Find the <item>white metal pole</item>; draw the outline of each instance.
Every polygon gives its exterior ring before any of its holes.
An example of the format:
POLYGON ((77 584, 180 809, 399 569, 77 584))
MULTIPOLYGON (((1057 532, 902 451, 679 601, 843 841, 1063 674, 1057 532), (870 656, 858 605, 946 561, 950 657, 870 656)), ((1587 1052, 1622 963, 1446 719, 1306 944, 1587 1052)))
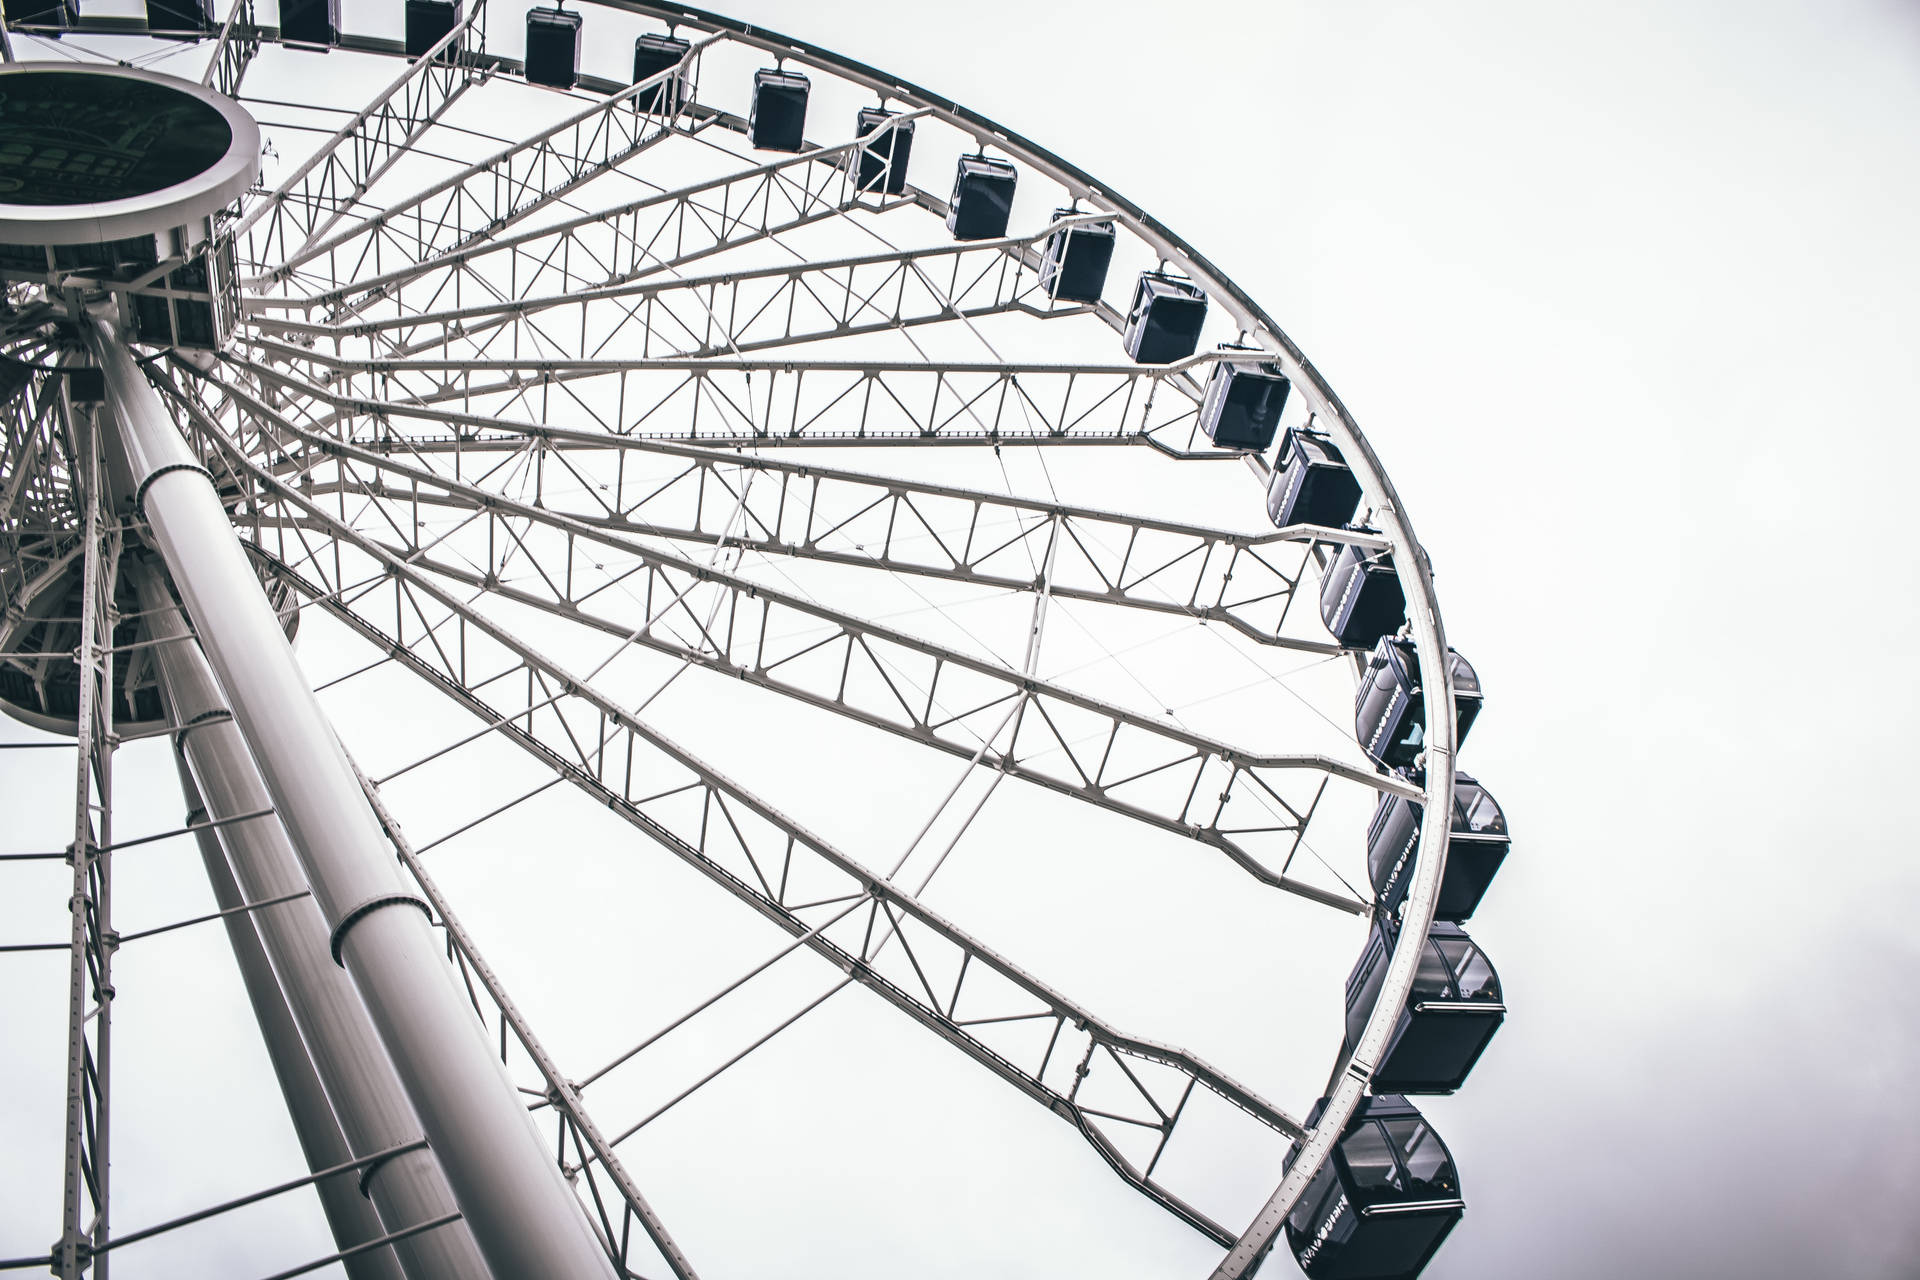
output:
MULTIPOLYGON (((328 927, 312 900, 298 899, 253 911, 251 923, 271 958, 288 1010, 300 1031, 293 1044, 317 1072, 351 1154, 314 1165, 324 1169, 419 1142, 424 1132, 353 983, 329 956, 328 927)), ((157 565, 130 562, 161 688, 170 715, 184 727, 177 744, 201 801, 214 819, 223 821, 216 834, 247 901, 283 898, 309 888, 284 828, 272 817, 226 822, 271 807, 271 799, 207 663, 157 565)), ((431 1151, 415 1148, 349 1175, 372 1201, 383 1224, 369 1239, 447 1216, 457 1205, 431 1151)), ((487 1270, 468 1227, 455 1222, 394 1244, 409 1280, 465 1280, 487 1270)), ((275 1062, 288 1053, 264 1020, 261 1027, 275 1062)), ((296 1108, 294 1118, 304 1138, 309 1126, 296 1108)))
POLYGON ((238 541, 209 475, 194 459, 155 391, 107 325, 96 322, 82 329, 104 373, 114 436, 125 452, 138 506, 166 563, 332 932, 332 949, 358 987, 482 1253, 499 1279, 612 1280, 616 1273, 579 1203, 546 1151, 433 934, 424 905, 404 879, 348 759, 336 738, 238 541))
MULTIPOLYGON (((194 833, 219 909, 226 913, 223 923, 301 1148, 311 1172, 337 1167, 355 1159, 309 1055, 252 920, 242 909, 250 899, 241 892, 215 829, 203 826, 194 833)), ((322 1180, 314 1185, 338 1249, 343 1251, 388 1234, 371 1202, 359 1193, 357 1172, 347 1172, 322 1180)), ((403 1272, 391 1247, 351 1255, 343 1263, 351 1280, 403 1280, 403 1272)), ((189 826, 206 822, 208 815, 183 754, 177 760, 189 826)))

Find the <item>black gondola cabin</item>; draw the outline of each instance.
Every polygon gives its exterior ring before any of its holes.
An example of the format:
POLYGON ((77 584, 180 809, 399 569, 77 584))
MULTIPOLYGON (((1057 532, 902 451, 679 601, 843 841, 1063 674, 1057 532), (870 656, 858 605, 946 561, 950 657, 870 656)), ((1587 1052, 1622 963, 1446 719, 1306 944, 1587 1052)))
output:
POLYGON ((1200 427, 1216 447, 1263 452, 1273 443, 1291 385, 1277 364, 1265 363, 1251 367, 1222 362, 1216 365, 1208 383, 1200 411, 1200 427))
MULTIPOLYGON (((1116 231, 1113 222, 1101 221, 1058 228, 1048 237, 1040 271, 1040 285, 1056 301, 1095 303, 1101 299, 1116 243, 1116 231)), ((1076 209, 1055 209, 1054 219, 1076 216, 1076 209)))
MULTIPOLYGON (((1374 647, 1356 697, 1355 735, 1363 750, 1384 768, 1410 772, 1425 746, 1424 685, 1414 642, 1387 636, 1374 647)), ((1483 701, 1475 670, 1457 652, 1449 649, 1449 674, 1456 697, 1456 744, 1464 741, 1483 701)))
POLYGON ((1343 648, 1371 649, 1385 636, 1398 632, 1407 620, 1405 595, 1387 552, 1349 544, 1341 547, 1322 573, 1320 608, 1323 623, 1343 648))
POLYGON ((405 13, 405 52, 409 59, 422 57, 458 25, 462 16, 461 0, 406 0, 405 13))
MULTIPOLYGON (((679 37, 648 33, 635 38, 632 83, 637 84, 663 74, 680 64, 691 50, 690 42, 679 37)), ((676 75, 668 75, 658 84, 636 94, 633 100, 638 110, 671 116, 692 99, 691 76, 684 68, 676 75)))
POLYGON ((1196 284, 1155 272, 1145 272, 1139 277, 1129 313, 1129 321, 1125 334, 1125 350, 1138 363, 1163 364, 1185 359, 1196 350, 1208 303, 1205 294, 1196 284))
MULTIPOLYGON (((1510 837, 1505 817, 1491 795, 1473 777, 1456 772, 1452 799, 1449 850, 1434 910, 1436 919, 1458 923, 1470 918, 1509 851, 1510 837)), ((1368 860, 1371 881, 1381 910, 1397 914, 1408 890, 1413 853, 1417 845, 1424 807, 1420 802, 1386 794, 1379 802, 1368 834, 1368 860)))
POLYGON ((280 32, 283 43, 326 49, 338 43, 340 26, 339 0, 280 0, 280 32))
POLYGON ((1011 162, 979 155, 964 155, 959 158, 947 225, 954 238, 961 241, 999 238, 1006 234, 1017 181, 1017 171, 1011 162))
POLYGON ((810 83, 804 74, 772 68, 763 68, 755 72, 748 128, 752 145, 758 149, 797 153, 804 148, 804 130, 810 83))
MULTIPOLYGON (((1374 1074, 1371 1087, 1384 1092, 1414 1094, 1451 1093, 1459 1088, 1503 1020, 1505 1011, 1497 975, 1484 954, 1456 923, 1434 922, 1420 952, 1412 989, 1374 1074)), ((1379 915, 1361 957, 1349 977, 1346 990, 1347 1046, 1354 1046, 1377 1001, 1398 929, 1390 917, 1379 915)))
POLYGON ((147 0, 146 8, 149 33, 182 33, 201 34, 211 31, 214 25, 211 0, 147 0))
POLYGON ((1358 480, 1344 462, 1342 455, 1326 435, 1301 427, 1288 430, 1282 440, 1269 485, 1267 506, 1270 519, 1279 528, 1302 523, 1338 528, 1352 522, 1362 495, 1358 480))
MULTIPOLYGON (((1298 1263, 1311 1280, 1409 1280, 1418 1275, 1465 1212, 1456 1169, 1444 1144, 1412 1104, 1396 1094, 1363 1098, 1341 1137, 1286 1219, 1286 1235, 1298 1263)), ((1324 1098, 1309 1115, 1309 1125, 1317 1122, 1325 1107, 1324 1098)))
POLYGON ((903 194, 914 133, 914 121, 908 120, 886 125, 897 114, 880 108, 861 108, 857 115, 856 136, 876 135, 860 150, 856 183, 860 190, 895 195, 903 194))
POLYGON ((535 7, 526 13, 525 79, 530 83, 570 90, 577 81, 580 62, 580 37, 582 18, 580 13, 535 7))

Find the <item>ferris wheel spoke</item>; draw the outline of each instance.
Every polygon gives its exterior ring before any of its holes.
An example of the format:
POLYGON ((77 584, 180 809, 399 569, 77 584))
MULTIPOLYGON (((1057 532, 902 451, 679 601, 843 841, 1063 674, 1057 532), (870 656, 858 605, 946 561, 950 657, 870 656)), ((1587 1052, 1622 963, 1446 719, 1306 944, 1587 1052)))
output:
POLYGON ((516 447, 528 430, 547 426, 546 395, 564 388, 570 410, 610 433, 712 445, 952 445, 1146 443, 1183 457, 1226 459, 1235 456, 1208 448, 1198 428, 1198 389, 1188 370, 1212 365, 1212 355, 1169 366, 747 359, 628 361, 350 361, 293 345, 255 338, 252 345, 266 357, 317 371, 310 378, 250 361, 240 362, 257 380, 327 407, 320 426, 359 416, 372 421, 360 438, 377 439, 398 418, 440 425, 440 438, 472 443, 476 437, 513 431, 516 447))
POLYGON ((103 450, 96 430, 71 441, 78 495, 83 504, 84 559, 75 658, 78 673, 73 842, 68 853, 71 866, 65 1137, 61 1235, 51 1250, 53 1270, 77 1277, 94 1250, 106 1247, 109 1239, 113 981, 111 971, 116 939, 112 916, 114 689, 111 654, 116 620, 113 611, 121 533, 111 519, 103 450))
MULTIPOLYGON (((1225 622, 1258 643, 1324 655, 1342 652, 1332 641, 1282 634, 1291 598, 1312 546, 1321 543, 1384 547, 1384 541, 1366 533, 1302 526, 1253 535, 1061 504, 1020 500, 1002 494, 786 462, 751 454, 724 454, 698 447, 542 428, 520 438, 558 466, 536 468, 518 498, 535 511, 558 515, 618 536, 644 535, 704 544, 728 543, 773 555, 876 568, 1006 590, 1037 590, 1031 555, 1036 537, 1057 527, 1065 557, 1049 588, 1061 597, 1225 622), (678 470, 669 477, 601 465, 592 481, 568 460, 613 451, 671 459, 678 470), (766 472, 769 485, 735 485, 729 471, 766 472)), ((373 458, 412 457, 420 470, 444 478, 449 467, 465 468, 482 452, 467 444, 445 449, 430 442, 385 438, 362 445, 373 458)), ((413 489, 412 502, 467 510, 487 492, 486 480, 464 469, 444 495, 413 489)), ((377 496, 381 485, 348 478, 339 482, 348 491, 377 496)), ((257 400, 243 417, 271 423, 278 415, 257 400)), ((298 429, 288 422, 279 440, 298 429)))
POLYGON ((1211 1092, 1280 1141, 1302 1136, 1297 1120, 1185 1050, 1125 1034, 1021 969, 641 722, 581 677, 555 664, 421 575, 396 573, 389 623, 380 621, 372 607, 344 608, 326 585, 288 571, 266 548, 254 548, 269 573, 321 607, 538 760, 874 992, 1079 1128, 1123 1179, 1213 1239, 1228 1244, 1234 1233, 1167 1187, 1150 1169, 1179 1126, 1180 1098, 1197 1086, 1211 1092), (406 638, 408 616, 455 616, 459 640, 444 647, 406 638), (499 700, 515 688, 532 690, 538 711, 499 700), (843 916, 838 924, 819 928, 823 910, 843 916), (865 910, 845 914, 844 903, 865 899, 865 910), (888 953, 879 944, 890 937, 902 944, 888 953), (1142 1152, 1135 1132, 1153 1135, 1142 1152))
POLYGON ((996 661, 960 652, 563 518, 363 453, 338 449, 343 474, 357 461, 460 496, 483 511, 484 543, 502 557, 527 554, 534 529, 556 562, 511 585, 493 555, 483 570, 426 550, 436 536, 400 491, 366 490, 388 528, 412 528, 400 546, 385 545, 339 519, 234 451, 230 457, 261 486, 255 514, 238 517, 265 536, 280 526, 306 527, 387 565, 390 573, 421 586, 426 571, 548 613, 962 757, 978 754, 980 723, 1014 698, 1036 713, 1019 718, 1009 746, 983 756, 990 767, 1217 849, 1262 882, 1321 904, 1361 914, 1368 904, 1288 875, 1327 777, 1342 778, 1387 792, 1419 796, 1418 789, 1392 775, 1318 755, 1255 754, 1014 671, 996 661), (593 556, 576 555, 583 544, 621 553, 633 563, 625 590, 637 598, 680 602, 676 613, 617 620, 583 607, 593 556), (708 623, 689 597, 711 603, 708 623))
MULTIPOLYGON (((400 205, 385 208, 291 260, 280 272, 319 273, 334 280, 382 273, 399 261, 409 275, 419 273, 445 254, 488 237, 496 229, 512 225, 565 198, 580 187, 680 131, 638 110, 614 118, 617 128, 593 131, 582 156, 568 148, 541 146, 516 150, 490 165, 470 166, 448 181, 400 205)), ((332 313, 347 316, 379 300, 378 292, 369 291, 332 313)))
MULTIPOLYGON (((0 618, 0 651, 10 650, 17 634, 46 616, 57 603, 48 593, 48 589, 63 580, 69 568, 86 551, 84 537, 49 537, 35 545, 7 548, 6 560, 0 562, 0 589, 9 605, 0 618)), ((20 662, 19 657, 9 652, 7 662, 20 662)))
POLYGON ((72 475, 73 460, 67 453, 66 405, 53 380, 45 377, 30 381, 12 401, 6 445, 7 467, 0 474, 0 519, 4 519, 11 539, 17 539, 29 527, 37 533, 52 512, 72 509, 72 493, 63 493, 54 478, 62 471, 72 475))
POLYGON ((233 0, 226 18, 216 38, 202 83, 213 87, 228 97, 238 97, 241 83, 262 43, 251 0, 233 0))
MULTIPOLYGON (((474 23, 485 12, 485 0, 475 0, 451 32, 426 55, 416 60, 315 151, 271 193, 247 207, 232 233, 242 247, 241 260, 261 272, 274 263, 284 264, 333 227, 395 163, 407 155, 470 87, 490 79, 491 69, 475 64, 474 23)), ((267 285, 281 282, 270 273, 248 284, 267 285)))
MULTIPOLYGON (((1057 597, 1225 623, 1256 643, 1326 656, 1343 652, 1333 641, 1283 633, 1293 596, 1313 546, 1353 544, 1383 550, 1385 541, 1363 532, 1308 526, 1251 534, 831 468, 807 466, 753 453, 722 453, 697 447, 548 429, 533 437, 554 466, 537 468, 523 502, 599 529, 697 544, 738 546, 769 556, 871 568, 1009 591, 1037 591, 1032 553, 1056 528, 1061 550, 1048 591, 1057 597), (615 465, 607 457, 624 453, 670 461, 670 475, 615 465), (742 472, 765 476, 760 484, 739 483, 742 472)), ((437 474, 474 461, 475 453, 408 441, 385 441, 372 452, 408 457, 437 474)), ((465 511, 464 499, 413 492, 409 500, 465 511)))
POLYGON ((305 244, 262 275, 270 281, 321 259, 352 265, 343 279, 388 270, 378 249, 390 243, 412 270, 422 268, 513 226, 666 139, 710 125, 714 117, 699 118, 690 104, 678 104, 670 114, 647 109, 643 104, 676 69, 671 68, 633 84, 516 143, 368 216, 305 244), (357 253, 351 246, 366 240, 357 253))
POLYGON ((612 348, 644 358, 715 355, 1016 310, 1044 317, 1088 314, 1087 306, 1054 307, 1027 261, 1046 234, 726 273, 647 280, 540 296, 511 295, 478 305, 321 325, 258 315, 255 328, 305 343, 327 342, 338 354, 403 360, 429 352, 484 357, 489 347, 515 353, 530 344, 567 359, 599 359, 612 348), (565 323, 565 339, 556 339, 551 323, 531 333, 522 332, 535 316, 565 323))
MULTIPOLYGON (((437 298, 449 273, 480 279, 482 271, 511 283, 511 293, 562 292, 614 285, 656 273, 675 271, 717 253, 861 210, 879 213, 915 203, 911 196, 892 197, 857 190, 849 165, 866 140, 854 139, 669 189, 512 236, 489 236, 435 256, 359 277, 306 297, 256 299, 259 309, 324 310, 334 317, 357 313, 376 299, 396 303, 423 291, 437 298)), ((897 119, 916 118, 926 112, 911 112, 897 119)))

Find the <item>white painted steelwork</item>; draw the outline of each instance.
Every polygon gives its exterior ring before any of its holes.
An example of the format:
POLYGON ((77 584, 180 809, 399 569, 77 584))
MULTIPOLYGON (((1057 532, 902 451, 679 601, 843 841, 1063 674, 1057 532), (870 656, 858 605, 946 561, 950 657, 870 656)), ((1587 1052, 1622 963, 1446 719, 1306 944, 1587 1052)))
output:
MULTIPOLYGON (((193 833, 220 909, 227 913, 222 920, 309 1169, 316 1173, 352 1162, 354 1157, 306 1046, 247 907, 249 900, 238 885, 216 831, 205 827, 193 833)), ((361 1194, 357 1173, 341 1173, 314 1184, 335 1239, 346 1249, 380 1239, 387 1232, 370 1200, 361 1194)), ((402 1280, 403 1274, 393 1250, 382 1248, 357 1255, 344 1263, 350 1280, 402 1280)), ((189 826, 207 822, 209 816, 184 754, 178 761, 189 826)), ((431 1157, 421 1150, 387 1161, 389 1167, 411 1157, 431 1157)))
MULTIPOLYGON (((949 100, 817 47, 681 5, 612 0, 598 8, 675 24, 694 40, 686 61, 640 86, 583 78, 583 94, 514 137, 476 138, 409 186, 408 161, 449 136, 449 112, 518 76, 519 65, 484 49, 476 4, 450 36, 346 116, 272 191, 240 201, 228 226, 246 292, 239 336, 215 358, 161 355, 149 373, 196 452, 147 457, 154 497, 188 474, 207 499, 177 552, 197 559, 220 531, 244 530, 256 564, 224 574, 238 601, 259 569, 481 719, 482 729, 398 771, 488 738, 516 744, 552 778, 523 797, 501 797, 454 836, 565 780, 759 913, 807 949, 859 982, 1078 1129, 1126 1182, 1226 1249, 1215 1280, 1254 1270, 1358 1102, 1405 1000, 1444 868, 1456 741, 1444 637, 1426 558, 1372 449, 1319 374, 1265 312, 1183 240, 1064 160, 949 100), (1404 919, 1381 997, 1311 1128, 1185 1050, 1120 1031, 665 734, 601 673, 551 658, 499 612, 674 660, 966 762, 929 831, 977 770, 992 773, 975 815, 1008 777, 1226 856, 1256 881, 1346 913, 1371 910, 1365 891, 1304 882, 1292 870, 1328 785, 1421 799, 1426 809, 1404 919), (1227 627, 1272 658, 1341 652, 1292 611, 1328 548, 1347 542, 1388 551, 1408 597, 1408 629, 1427 680, 1424 771, 1412 780, 1325 753, 1256 751, 1038 674, 1038 619, 1051 599, 1227 627), (916 449, 1147 445, 1174 465, 1219 455, 1192 425, 1206 376, 1218 362, 1279 365, 1361 479, 1369 531, 1301 526, 1253 535, 1224 526, 776 457, 785 448, 916 449), (770 160, 729 141, 746 123, 707 101, 708 65, 730 50, 794 64, 1011 160, 1078 210, 1048 227, 960 245, 815 248, 806 236, 845 224, 870 235, 897 211, 945 216, 943 173, 894 197, 855 189, 850 177, 867 142, 828 123, 828 141, 770 160), (1238 343, 1163 366, 994 344, 1004 323, 1125 325, 1116 303, 1056 304, 1037 281, 1051 230, 1095 219, 1116 223, 1123 246, 1202 288, 1238 343), (1025 662, 982 657, 742 572, 745 555, 1036 598, 1025 662), (1224 1100, 1252 1125, 1297 1141, 1290 1169, 1253 1219, 1222 1217, 1172 1185, 1158 1163, 1196 1091, 1224 1100), (1003 978, 1052 1039, 1030 1058, 998 1048, 957 1009, 969 973, 1003 978), (1088 1102, 1086 1084, 1128 1079, 1142 1062, 1183 1082, 1177 1103, 1115 1114, 1088 1102), (734 157, 730 168, 650 182, 651 164, 684 142, 734 157), (838 679, 809 672, 773 636, 812 629, 843 655, 838 679), (1054 759, 1026 744, 1022 731, 1069 715, 1098 721, 1087 743, 1060 733, 1054 759), (802 863, 838 878, 839 895, 803 902, 787 893, 785 868, 802 863), (884 536, 839 540, 822 509, 885 514, 884 536), (666 114, 646 111, 648 88, 685 75, 701 88, 666 114), (846 672, 869 660, 898 705, 851 697, 846 672), (1138 780, 1192 767, 1188 794, 1142 798, 1138 780), (1132 1158, 1114 1135, 1129 1123, 1158 1133, 1151 1159, 1132 1158), (958 672, 987 689, 960 713, 939 704, 958 672), (934 991, 921 966, 930 956, 959 966, 951 993, 934 991), (952 331, 987 351, 960 357, 922 345, 952 331), (610 585, 645 594, 647 617, 622 612, 610 585), (202 466, 217 475, 230 510, 216 515, 202 466), (1078 546, 1078 575, 1056 573, 1056 553, 1078 546), (917 360, 857 345, 895 337, 917 360), (470 639, 497 657, 484 671, 469 666, 470 639), (698 796, 697 823, 662 799, 698 796), (1264 805, 1268 826, 1224 816, 1264 805), (990 712, 985 738, 954 726, 990 712), (894 529, 931 533, 932 554, 894 529)), ((568 1176, 582 1178, 607 1250, 626 1268, 628 1227, 640 1223, 682 1280, 692 1271, 613 1153, 616 1146, 817 1005, 809 1005, 624 1132, 589 1120, 585 1098, 603 1076, 746 981, 743 977, 579 1082, 562 1074, 467 933, 448 919, 448 952, 481 981, 475 1004, 529 1052, 568 1176)), ((332 761, 313 796, 351 816, 340 853, 382 848, 381 824, 428 902, 445 906, 371 783, 378 825, 354 802, 324 721, 289 720, 332 761)), ((420 913, 357 905, 403 902, 416 891, 396 873, 315 890, 354 963, 358 938, 420 913)), ((254 50, 276 33, 230 18, 208 74, 237 85, 254 50)), ((393 43, 348 35, 341 50, 392 56, 393 43)), ((468 1159, 434 1140, 453 1177, 468 1159)), ((0 330, 31 350, 31 324, 0 330)), ((276 656, 278 687, 300 677, 276 656)))
MULTIPOLYGON (((261 1025, 271 1054, 283 1077, 298 1077, 303 1064, 318 1075, 322 1096, 290 1108, 316 1171, 419 1143, 425 1135, 352 979, 330 956, 328 922, 309 897, 266 907, 230 924, 231 931, 255 930, 273 965, 265 974, 243 958, 249 989, 272 990, 299 1032, 289 1043, 270 1004, 261 1025), (346 1149, 330 1149, 329 1136, 338 1136, 346 1149)), ((156 653, 182 763, 211 820, 228 824, 198 833, 217 893, 224 873, 231 874, 248 902, 268 902, 309 891, 309 884, 288 834, 277 817, 234 820, 274 809, 273 800, 203 651, 157 565, 133 565, 156 653)), ((433 1153, 414 1148, 344 1178, 356 1196, 369 1198, 379 1213, 373 1224, 355 1220, 353 1235, 339 1241, 343 1248, 442 1218, 458 1208, 433 1153)), ((409 1238, 395 1246, 410 1280, 454 1280, 486 1269, 464 1222, 409 1238)))
POLYGON ((331 955, 351 974, 439 1160, 469 1229, 496 1276, 547 1275, 573 1280, 611 1276, 613 1269, 557 1170, 548 1160, 438 950, 420 900, 383 852, 385 837, 245 558, 206 470, 194 461, 152 388, 107 326, 98 324, 86 332, 91 352, 106 375, 114 438, 125 453, 136 501, 191 617, 221 689, 257 764, 330 931, 331 955))

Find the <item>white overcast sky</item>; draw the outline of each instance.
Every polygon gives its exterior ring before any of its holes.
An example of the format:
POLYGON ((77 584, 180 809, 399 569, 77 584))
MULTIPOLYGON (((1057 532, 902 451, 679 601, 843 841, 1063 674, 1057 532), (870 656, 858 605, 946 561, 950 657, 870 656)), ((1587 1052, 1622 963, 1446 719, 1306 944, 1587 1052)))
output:
MULTIPOLYGON (((934 5, 861 0, 734 0, 727 12, 861 59, 958 100, 1076 163, 1171 226, 1263 303, 1318 365, 1374 442, 1433 560, 1450 638, 1479 668, 1489 704, 1462 759, 1508 810, 1517 849, 1473 931, 1498 963, 1512 1015, 1465 1091, 1428 1107, 1461 1164, 1469 1214, 1428 1273, 1432 1277, 1915 1276, 1920 1146, 1909 1095, 1920 1066, 1914 862, 1901 755, 1920 712, 1912 675, 1920 568, 1909 522, 1920 348, 1920 6, 1910 2, 1166 4, 993 0, 934 5)), ((1084 1274, 1070 1255, 1024 1257, 1031 1274, 1084 1274)))

